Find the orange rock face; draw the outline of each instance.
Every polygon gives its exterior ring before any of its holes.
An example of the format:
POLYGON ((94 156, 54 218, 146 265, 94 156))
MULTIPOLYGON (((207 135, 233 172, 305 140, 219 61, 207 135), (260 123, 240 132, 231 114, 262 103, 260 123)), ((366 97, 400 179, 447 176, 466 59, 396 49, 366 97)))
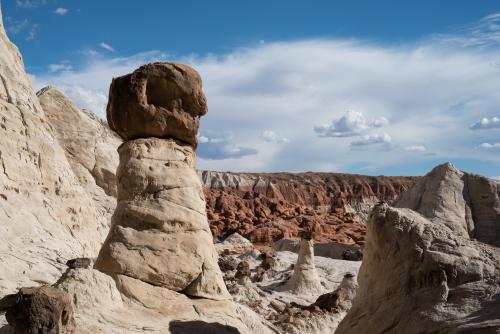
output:
POLYGON ((365 241, 365 217, 372 204, 382 200, 391 201, 402 192, 406 191, 417 181, 418 177, 376 177, 347 174, 325 173, 281 173, 247 174, 204 172, 202 179, 205 184, 205 192, 208 216, 212 232, 215 237, 222 239, 236 231, 258 245, 270 245, 279 239, 297 237, 299 231, 305 229, 315 231, 315 242, 336 242, 363 245, 365 241))

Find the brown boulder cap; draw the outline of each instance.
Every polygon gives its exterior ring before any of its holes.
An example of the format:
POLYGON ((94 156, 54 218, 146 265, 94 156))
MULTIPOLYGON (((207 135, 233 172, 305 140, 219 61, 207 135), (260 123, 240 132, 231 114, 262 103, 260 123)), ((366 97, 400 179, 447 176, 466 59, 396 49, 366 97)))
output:
POLYGON ((168 62, 158 62, 142 66, 130 74, 113 79, 110 88, 107 109, 107 118, 110 128, 116 132, 125 140, 150 137, 171 138, 184 142, 195 147, 197 142, 196 137, 199 126, 199 118, 208 112, 206 97, 202 90, 202 80, 199 74, 193 69, 186 65, 168 62))

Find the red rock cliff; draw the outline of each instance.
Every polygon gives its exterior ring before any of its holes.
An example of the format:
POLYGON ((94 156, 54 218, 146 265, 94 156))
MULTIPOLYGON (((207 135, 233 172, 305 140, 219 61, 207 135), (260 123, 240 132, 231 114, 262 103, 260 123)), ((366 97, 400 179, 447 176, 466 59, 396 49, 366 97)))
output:
POLYGON ((364 222, 371 205, 381 200, 390 201, 402 192, 406 191, 417 181, 418 177, 404 177, 368 176, 349 174, 325 173, 266 173, 262 174, 242 173, 229 173, 202 171, 200 176, 205 186, 209 222, 214 236, 222 239, 236 231, 257 244, 270 244, 282 238, 296 237, 299 229, 313 229, 316 233, 316 242, 334 242, 364 244, 365 228, 364 222))

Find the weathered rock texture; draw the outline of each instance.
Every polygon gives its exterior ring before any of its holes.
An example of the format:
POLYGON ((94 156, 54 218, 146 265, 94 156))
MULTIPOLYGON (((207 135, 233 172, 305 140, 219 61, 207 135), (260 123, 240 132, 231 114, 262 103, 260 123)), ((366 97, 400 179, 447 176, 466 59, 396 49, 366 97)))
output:
POLYGON ((21 57, 16 47, 8 39, 2 26, 0 30, 0 237, 0 263, 9 265, 0 265, 0 295, 16 292, 19 287, 55 282, 64 269, 67 259, 85 256, 90 257, 96 256, 108 230, 109 223, 96 207, 92 197, 80 183, 72 168, 59 142, 54 130, 50 125, 25 73, 21 57))
POLYGON ((102 213, 108 221, 116 206, 117 186, 116 171, 118 164, 118 157, 117 148, 121 143, 120 138, 110 130, 107 124, 90 111, 79 109, 61 92, 55 88, 48 86, 36 93, 44 111, 46 120, 55 131, 55 136, 62 147, 73 171, 80 183, 96 202, 98 208, 102 209, 102 213))
POLYGON ((323 290, 314 262, 314 233, 302 231, 300 234, 301 238, 297 262, 292 275, 283 288, 285 290, 293 290, 296 294, 307 295, 313 295, 321 293, 323 290))
POLYGON ((401 193, 410 188, 418 179, 414 177, 375 177, 356 175, 328 173, 268 173, 258 174, 203 171, 199 173, 205 188, 208 216, 211 230, 216 237, 223 239, 236 231, 254 243, 270 246, 278 239, 296 237, 301 229, 314 230, 317 243, 339 242, 338 243, 364 245, 365 221, 371 206, 381 200, 392 201, 401 193))
POLYGON ((207 105, 205 95, 203 94, 201 78, 197 72, 188 66, 174 63, 154 63, 143 66, 130 74, 113 79, 110 89, 107 111, 107 117, 110 127, 115 131, 125 140, 148 137, 169 138, 175 138, 196 147, 196 136, 199 125, 199 118, 207 113, 207 105))
POLYGON ((127 275, 149 283, 176 291, 183 291, 193 296, 223 299, 228 297, 217 262, 217 256, 205 213, 205 204, 201 185, 194 169, 195 153, 191 146, 178 144, 175 140, 147 138, 128 141, 119 147, 120 163, 117 173, 119 181, 118 196, 118 205, 113 218, 113 226, 94 266, 104 272, 127 275))
POLYGON ((500 247, 500 183, 482 176, 461 172, 452 165, 448 163, 436 167, 416 184, 410 191, 401 195, 395 203, 396 207, 409 208, 418 212, 436 224, 443 224, 447 226, 457 234, 462 236, 471 237, 483 242, 500 247))
POLYGON ((367 226, 367 244, 365 248, 364 257, 358 276, 359 288, 352 308, 339 326, 336 334, 355 333, 406 333, 410 334, 443 333, 497 333, 500 329, 500 249, 480 242, 471 240, 467 237, 454 232, 445 225, 430 221, 412 210, 391 208, 386 203, 375 207, 370 216, 367 226))
POLYGON ((74 332, 73 306, 69 294, 64 291, 51 287, 45 286, 40 288, 21 288, 17 294, 7 296, 0 301, 0 313, 6 312, 6 318, 10 326, 9 330, 15 334, 70 334, 74 332))

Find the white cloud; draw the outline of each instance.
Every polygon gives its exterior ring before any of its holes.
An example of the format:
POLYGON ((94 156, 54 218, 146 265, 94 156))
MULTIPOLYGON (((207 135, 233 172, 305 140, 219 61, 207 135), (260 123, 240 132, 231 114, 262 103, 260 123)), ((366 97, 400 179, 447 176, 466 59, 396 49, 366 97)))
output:
POLYGON ((321 137, 352 137, 363 133, 370 129, 385 126, 389 123, 385 117, 381 117, 370 121, 366 119, 362 113, 351 110, 349 110, 340 118, 335 120, 330 124, 326 124, 314 127, 314 131, 321 137))
POLYGON ((27 19, 19 20, 12 20, 12 18, 8 17, 6 19, 6 24, 7 22, 6 28, 7 32, 12 33, 10 34, 16 35, 20 33, 22 31, 29 26, 29 22, 27 19))
POLYGON ((68 13, 68 9, 61 7, 57 8, 54 12, 54 13, 59 15, 64 16, 68 13))
POLYGON ((250 147, 244 147, 238 146, 233 143, 228 138, 216 137, 212 138, 202 135, 198 135, 198 146, 197 153, 199 157, 203 159, 214 160, 237 159, 241 158, 245 156, 255 155, 259 152, 255 149, 250 147))
MULTIPOLYGON (((494 143, 499 140, 496 131, 468 131, 469 126, 485 115, 496 115, 500 101, 500 67, 490 66, 500 59, 500 50, 496 48, 467 48, 433 39, 396 47, 353 40, 331 39, 282 42, 268 42, 249 48, 236 49, 226 54, 175 58, 158 52, 143 53, 129 57, 109 59, 102 55, 89 57, 88 63, 81 68, 74 66, 72 71, 48 73, 34 77, 35 85, 52 84, 61 89, 79 105, 94 110, 103 117, 110 82, 113 77, 129 73, 144 63, 166 59, 190 64, 200 72, 209 104, 209 112, 201 121, 201 131, 207 139, 211 152, 223 156, 229 152, 240 159, 209 160, 200 156, 199 167, 218 170, 251 171, 359 171, 369 165, 371 173, 393 172, 400 166, 424 166, 419 170, 422 174, 439 160, 453 161, 463 159, 500 168, 500 156, 496 150, 477 149, 477 143, 494 143), (333 120, 321 134, 345 134, 359 133, 360 138, 338 136, 331 140, 320 138, 313 128, 322 122, 333 120), (266 130, 271 130, 279 138, 284 135, 289 142, 271 146, 266 140, 256 140, 266 130), (222 137, 216 134, 232 131, 233 137, 224 141, 233 148, 215 149, 224 145, 210 141, 222 137), (421 146, 434 154, 401 154, 406 151, 420 152, 416 146, 421 146), (345 110, 357 110, 363 117, 335 114, 345 110), (378 134, 380 144, 366 144, 378 140, 372 136, 378 134), (256 151, 246 156, 245 147, 256 151)), ((398 174, 408 173, 401 169, 398 174)))
POLYGON ((498 117, 493 117, 490 119, 485 117, 480 120, 470 125, 470 129, 475 130, 487 129, 500 128, 500 118, 498 117))
POLYGON ((16 3, 17 7, 22 8, 29 9, 33 9, 43 5, 47 4, 47 0, 16 0, 16 3))
POLYGON ((67 62, 62 62, 58 64, 51 64, 47 67, 49 67, 49 72, 51 73, 63 71, 71 71, 72 69, 72 65, 67 62))
POLYGON ((486 142, 479 145, 479 148, 486 149, 500 149, 500 143, 488 143, 486 142))
POLYGON ((403 148, 405 151, 414 152, 425 152, 427 150, 425 146, 421 145, 410 145, 412 146, 407 146, 403 148))
POLYGON ((10 17, 6 17, 6 31, 13 35, 17 35, 25 31, 26 31, 26 35, 25 40, 30 41, 35 38, 38 26, 37 24, 32 23, 27 19, 18 20, 14 20, 10 17))
POLYGON ((115 52, 115 50, 111 45, 104 42, 101 42, 100 45, 100 47, 106 50, 111 52, 115 52))
POLYGON ((260 138, 265 141, 267 142, 282 143, 287 143, 289 140, 287 138, 278 136, 278 135, 275 131, 267 129, 263 131, 262 131, 260 135, 260 138))
POLYGON ((389 135, 385 133, 383 134, 375 134, 365 135, 360 137, 356 140, 351 142, 350 146, 354 148, 372 145, 378 145, 382 144, 386 147, 392 143, 392 139, 390 135, 389 135))

